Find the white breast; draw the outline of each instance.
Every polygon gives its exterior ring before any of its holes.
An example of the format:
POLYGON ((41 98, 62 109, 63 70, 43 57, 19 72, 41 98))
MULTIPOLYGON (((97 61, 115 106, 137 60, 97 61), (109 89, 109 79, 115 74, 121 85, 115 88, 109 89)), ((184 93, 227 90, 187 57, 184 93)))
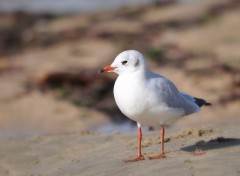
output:
POLYGON ((123 114, 132 119, 135 120, 137 116, 138 116, 144 112, 146 103, 144 100, 144 99, 146 92, 144 89, 144 84, 139 82, 139 80, 131 79, 131 77, 129 76, 119 76, 116 81, 114 87, 114 95, 116 103, 123 114), (143 96, 138 96, 140 95, 145 95, 143 96))

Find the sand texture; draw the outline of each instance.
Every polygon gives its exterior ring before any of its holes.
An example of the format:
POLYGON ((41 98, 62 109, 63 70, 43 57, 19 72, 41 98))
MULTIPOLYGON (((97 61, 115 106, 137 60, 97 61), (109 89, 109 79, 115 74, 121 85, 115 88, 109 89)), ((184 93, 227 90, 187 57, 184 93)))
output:
MULTIPOLYGON (((166 150, 167 158, 152 160, 146 159, 142 161, 131 163, 124 163, 123 160, 135 155, 136 151, 136 136, 133 134, 129 135, 116 133, 116 134, 77 133, 75 134, 50 135, 33 137, 27 137, 16 139, 8 139, 0 141, 0 175, 5 176, 62 176, 95 175, 103 176, 108 175, 162 175, 199 176, 210 175, 214 176, 227 175, 237 176, 240 175, 239 163, 240 161, 240 146, 239 131, 237 126, 229 126, 225 129, 212 129, 208 128, 196 129, 189 129, 167 135, 166 150), (197 149, 205 150, 206 154, 195 156, 191 153, 197 149)), ((159 147, 158 137, 158 133, 154 132, 148 132, 144 134, 143 145, 143 152, 146 156, 157 152, 159 147)))
MULTIPOLYGON (((181 176, 240 176, 240 29, 240 0, 201 0, 194 3, 177 3, 173 1, 163 4, 158 2, 141 7, 137 6, 125 7, 118 10, 101 12, 90 14, 53 15, 49 14, 33 14, 21 12, 11 13, 0 13, 0 176, 96 176, 126 176, 152 175, 181 176), (178 89, 200 98, 206 99, 213 106, 203 107, 200 112, 184 118, 172 126, 166 129, 166 159, 150 160, 146 157, 144 161, 125 164, 122 160, 134 157, 137 151, 136 125, 125 117, 117 107, 113 97, 113 86, 116 78, 115 74, 97 74, 99 69, 111 64, 118 53, 130 49, 138 50, 144 54, 151 70, 165 76, 175 83, 178 89), (207 153, 203 155, 194 156, 193 151, 200 149, 207 153)), ((157 153, 159 149, 159 137, 157 131, 144 130, 143 137, 143 152, 146 156, 157 153)))

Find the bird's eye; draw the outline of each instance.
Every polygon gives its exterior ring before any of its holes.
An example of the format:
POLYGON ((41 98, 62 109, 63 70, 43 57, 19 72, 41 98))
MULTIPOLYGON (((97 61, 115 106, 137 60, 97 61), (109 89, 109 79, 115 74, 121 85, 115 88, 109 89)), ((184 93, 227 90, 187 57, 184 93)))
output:
POLYGON ((124 60, 126 61, 124 61, 120 62, 124 65, 129 61, 124 60))

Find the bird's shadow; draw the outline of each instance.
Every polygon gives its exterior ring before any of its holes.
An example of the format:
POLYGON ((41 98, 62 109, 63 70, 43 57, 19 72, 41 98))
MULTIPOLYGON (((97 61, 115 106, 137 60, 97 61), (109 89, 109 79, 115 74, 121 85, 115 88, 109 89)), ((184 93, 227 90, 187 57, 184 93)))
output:
POLYGON ((193 152, 197 149, 206 150, 212 150, 214 149, 225 148, 240 145, 240 139, 236 138, 232 138, 216 137, 218 138, 207 141, 202 140, 197 142, 196 143, 196 144, 188 146, 181 148, 181 150, 189 152, 193 152))

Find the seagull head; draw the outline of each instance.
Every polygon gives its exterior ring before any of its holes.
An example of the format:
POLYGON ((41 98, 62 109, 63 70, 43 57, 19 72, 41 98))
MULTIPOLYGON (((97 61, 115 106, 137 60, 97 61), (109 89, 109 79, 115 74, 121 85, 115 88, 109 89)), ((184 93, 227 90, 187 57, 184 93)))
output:
POLYGON ((122 52, 118 55, 110 66, 107 66, 100 70, 99 73, 110 72, 114 72, 120 75, 120 74, 131 73, 138 71, 143 71, 146 69, 147 65, 145 61, 144 57, 139 51, 133 50, 128 50, 122 52))

